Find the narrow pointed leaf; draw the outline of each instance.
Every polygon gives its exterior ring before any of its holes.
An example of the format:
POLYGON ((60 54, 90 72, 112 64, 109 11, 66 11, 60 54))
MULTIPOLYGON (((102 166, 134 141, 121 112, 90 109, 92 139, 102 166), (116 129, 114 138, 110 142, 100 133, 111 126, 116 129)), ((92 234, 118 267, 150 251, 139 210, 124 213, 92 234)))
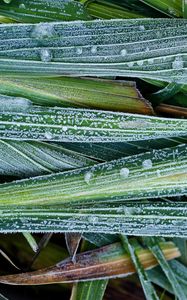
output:
POLYGON ((25 1, 19 0, 15 1, 11 1, 10 3, 6 3, 2 1, 0 3, 0 15, 10 18, 19 22, 26 23, 32 23, 62 20, 63 21, 82 20, 86 20, 91 19, 82 4, 72 0, 57 0, 59 1, 48 0, 47 2, 44 0, 23 0, 25 1))
POLYGON ((159 299, 153 286, 149 280, 147 275, 136 252, 136 251, 135 247, 131 244, 126 236, 121 235, 121 237, 122 243, 124 248, 131 258, 135 268, 137 272, 143 289, 147 300, 159 300, 159 299))
POLYGON ((81 282, 80 282, 73 287, 71 298, 70 300, 101 300, 103 299, 106 288, 108 281, 109 280, 93 280, 95 281, 81 282))
POLYGON ((179 300, 182 300, 186 297, 180 284, 177 279, 175 274, 166 260, 161 249, 160 248, 159 243, 157 238, 153 237, 148 237, 144 239, 146 246, 150 249, 157 260, 159 264, 169 281, 171 285, 175 295, 177 296, 179 300))
POLYGON ((37 242, 36 241, 32 234, 28 232, 23 232, 23 235, 34 252, 37 252, 38 248, 37 242))
POLYGON ((85 156, 79 152, 79 153, 72 150, 67 150, 64 146, 52 144, 36 141, 26 141, 0 140, 0 176, 6 176, 21 177, 21 178, 34 176, 52 173, 86 166, 95 164, 95 160, 90 159, 85 156))
POLYGON ((76 256, 77 252, 82 236, 82 234, 80 233, 70 233, 66 232, 65 235, 66 245, 69 253, 71 257, 73 262, 76 261, 76 256))
POLYGON ((75 78, 68 77, 52 78, 10 78, 0 77, 0 93, 15 97, 15 96, 27 98, 39 105, 59 106, 70 107, 93 108, 110 110, 115 111, 121 111, 133 113, 147 114, 151 115, 154 113, 150 103, 143 98, 133 82, 111 80, 97 79, 75 78))
POLYGON ((187 54, 186 53, 187 34, 186 32, 187 20, 183 19, 133 19, 131 20, 105 20, 65 22, 53 23, 42 23, 35 25, 0 25, 0 70, 1 74, 8 74, 12 76, 14 74, 38 76, 74 75, 83 76, 121 76, 154 79, 169 82, 176 82, 185 85, 187 76, 186 61, 187 54))
POLYGON ((187 191, 187 149, 186 145, 181 145, 176 147, 160 150, 155 150, 145 153, 124 158, 118 160, 100 164, 71 171, 48 175, 2 184, 0 186, 0 205, 26 205, 43 204, 50 205, 59 204, 71 206, 78 204, 93 203, 108 203, 118 201, 126 201, 136 199, 158 198, 166 196, 175 196, 186 195, 187 191))
POLYGON ((182 2, 183 0, 172 1, 168 0, 139 0, 142 2, 149 5, 154 8, 157 9, 162 12, 169 16, 176 17, 182 17, 182 2))
POLYGON ((8 233, 28 231, 37 233, 42 232, 80 232, 84 231, 86 233, 104 233, 111 234, 122 233, 126 235, 145 236, 151 236, 182 237, 187 238, 187 210, 185 202, 177 202, 165 203, 167 202, 145 203, 138 202, 132 201, 134 202, 112 207, 114 208, 108 207, 105 203, 104 207, 97 208, 93 208, 93 203, 90 208, 63 208, 59 205, 48 206, 44 205, 40 206, 1 206, 0 212, 1 214, 0 225, 0 232, 4 233, 8 233))
POLYGON ((24 109, 22 105, 22 111, 12 111, 7 109, 3 110, 3 104, 0 108, 0 139, 32 140, 56 141, 67 142, 119 142, 145 140, 151 139, 173 137, 185 135, 187 130, 187 120, 183 119, 179 119, 163 118, 132 114, 93 110, 62 108, 55 107, 51 108, 35 106, 30 105, 24 109))
MULTIPOLYGON (((69 258, 63 261, 54 266, 29 273, 15 274, 17 275, 0 276, 0 283, 22 285, 32 285, 47 284, 61 282, 73 282, 78 280, 81 281, 92 279, 112 278, 122 276, 124 277, 136 272, 136 271, 130 257, 124 250, 120 243, 116 243, 104 247, 79 254, 77 254, 77 260, 75 264, 69 258)), ((137 255, 144 269, 148 269, 156 266, 157 262, 151 252, 147 249, 137 249, 137 255)), ((180 254, 178 250, 172 242, 161 243, 161 247, 165 256, 169 260, 178 257, 180 254)))

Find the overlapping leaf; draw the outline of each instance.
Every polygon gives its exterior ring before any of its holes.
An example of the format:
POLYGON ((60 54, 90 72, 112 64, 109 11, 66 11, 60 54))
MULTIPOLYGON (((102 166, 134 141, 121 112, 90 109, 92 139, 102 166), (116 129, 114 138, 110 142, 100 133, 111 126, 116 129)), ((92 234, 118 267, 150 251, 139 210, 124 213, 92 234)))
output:
POLYGON ((75 75, 100 76, 127 76, 154 79, 185 84, 187 76, 186 65, 187 56, 186 51, 187 36, 186 32, 187 20, 183 19, 146 19, 138 20, 103 20, 70 22, 48 23, 42 23, 38 25, 0 25, 0 70, 1 74, 24 74, 35 76, 75 75))

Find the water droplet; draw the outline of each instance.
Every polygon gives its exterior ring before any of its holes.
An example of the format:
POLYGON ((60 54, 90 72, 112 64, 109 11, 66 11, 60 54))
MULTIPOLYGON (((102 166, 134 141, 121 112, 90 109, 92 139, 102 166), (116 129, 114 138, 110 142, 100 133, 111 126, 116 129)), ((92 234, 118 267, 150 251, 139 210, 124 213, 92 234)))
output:
POLYGON ((82 47, 78 47, 77 49, 76 47, 76 53, 79 55, 81 55, 83 51, 82 47))
POLYGON ((68 127, 66 126, 62 126, 62 130, 65 131, 69 130, 68 129, 68 127))
POLYGON ((40 55, 42 62, 50 62, 52 59, 52 54, 51 50, 47 49, 43 49, 40 51, 40 55))
POLYGON ((92 223, 97 223, 98 221, 98 217, 94 216, 90 216, 88 219, 89 222, 92 223))
POLYGON ((86 172, 84 176, 84 179, 87 184, 89 184, 90 181, 93 175, 91 172, 86 172))
POLYGON ((134 63, 135 62, 129 62, 127 63, 128 67, 133 67, 134 63))
POLYGON ((126 49, 122 49, 120 53, 122 56, 126 56, 127 52, 127 50, 126 49))
POLYGON ((45 138, 49 140, 53 139, 52 138, 52 134, 49 132, 45 132, 45 138))
POLYGON ((91 53, 94 54, 97 52, 97 45, 96 47, 95 45, 91 47, 91 53))
POLYGON ((184 66, 184 62, 182 58, 183 57, 177 56, 179 57, 176 57, 172 64, 172 68, 175 69, 182 69, 184 66))
POLYGON ((20 9, 25 9, 26 7, 24 3, 21 3, 19 6, 20 9))
POLYGON ((152 168, 152 163, 151 159, 147 159, 143 161, 142 164, 142 165, 144 169, 148 169, 152 168))
POLYGON ((141 31, 145 30, 145 26, 144 25, 140 25, 139 28, 141 31))
POLYGON ((31 34, 32 37, 38 39, 48 38, 53 36, 54 34, 54 25, 51 23, 43 23, 35 25, 33 30, 31 34))
POLYGON ((3 0, 4 2, 4 3, 8 4, 11 3, 12 0, 3 0))
POLYGON ((129 175, 129 169, 127 168, 122 168, 120 171, 120 176, 124 178, 127 178, 129 175))
POLYGON ((157 170, 156 172, 158 177, 160 177, 161 176, 160 171, 161 170, 157 170))

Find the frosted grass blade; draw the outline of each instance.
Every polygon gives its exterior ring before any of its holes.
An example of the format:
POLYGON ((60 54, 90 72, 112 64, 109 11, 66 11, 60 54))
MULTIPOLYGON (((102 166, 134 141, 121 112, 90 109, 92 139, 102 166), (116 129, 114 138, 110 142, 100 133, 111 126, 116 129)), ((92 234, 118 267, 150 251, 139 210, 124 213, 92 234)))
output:
POLYGON ((166 196, 178 196, 187 194, 187 149, 186 145, 181 145, 176 147, 160 150, 155 150, 145 153, 124 158, 118 160, 100 164, 71 171, 48 175, 2 184, 0 186, 0 205, 20 205, 35 204, 39 205, 41 204, 52 205, 56 204, 67 205, 72 205, 90 203, 108 203, 118 201, 127 201, 135 199, 160 198, 166 196))
MULTIPOLYGON (((71 142, 122 142, 133 141, 182 136, 186 135, 187 125, 187 120, 181 119, 153 117, 149 116, 115 112, 83 109, 60 108, 56 107, 52 108, 34 106, 22 103, 21 111, 11 111, 11 104, 9 111, 1 101, 0 114, 0 139, 27 140, 39 140, 48 141, 71 142)), ((15 98, 15 104, 17 103, 15 98)))
POLYGON ((35 233, 48 232, 74 232, 95 233, 116 234, 121 233, 126 235, 139 236, 151 236, 180 237, 187 238, 187 211, 185 202, 173 202, 166 204, 166 202, 150 203, 144 203, 133 201, 133 202, 114 206, 111 208, 106 204, 97 208, 93 204, 89 207, 85 208, 73 208, 70 204, 68 209, 68 207, 61 205, 48 206, 44 204, 39 206, 30 205, 20 206, 14 205, 10 206, 6 205, 1 205, 0 210, 1 215, 0 224, 0 232, 5 233, 22 232, 27 231, 35 233))
POLYGON ((161 249, 160 248, 158 239, 154 237, 148 237, 143 239, 146 245, 150 250, 153 254, 157 260, 159 264, 169 281, 171 285, 175 295, 177 296, 179 300, 182 300, 186 298, 186 296, 180 284, 177 279, 175 274, 166 260, 161 249))
POLYGON ((92 165, 96 163, 96 161, 89 158, 79 152, 74 152, 76 151, 66 149, 63 145, 51 144, 42 142, 34 141, 26 141, 0 140, 0 176, 9 176, 21 178, 30 177, 40 175, 48 174, 77 168, 92 165))
POLYGON ((143 289, 147 300, 159 300, 159 299, 154 288, 154 287, 150 281, 140 261, 136 252, 136 248, 132 245, 126 236, 121 235, 121 237, 122 243, 124 248, 131 258, 137 272, 143 289))
POLYGON ((187 24, 187 20, 183 19, 134 19, 130 20, 103 20, 48 23, 42 23, 35 25, 26 25, 22 24, 14 25, 0 25, 0 70, 1 74, 18 75, 43 76, 70 75, 79 76, 120 76, 153 79, 169 82, 176 82, 180 84, 186 84, 187 78, 187 33, 186 28, 187 24))

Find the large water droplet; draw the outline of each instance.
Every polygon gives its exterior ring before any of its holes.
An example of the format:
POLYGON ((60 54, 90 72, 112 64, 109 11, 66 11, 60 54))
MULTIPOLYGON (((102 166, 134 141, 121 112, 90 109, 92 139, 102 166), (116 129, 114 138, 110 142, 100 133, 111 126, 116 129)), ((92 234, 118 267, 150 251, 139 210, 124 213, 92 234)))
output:
POLYGON ((97 45, 96 47, 95 45, 91 47, 91 53, 94 54, 97 52, 97 45))
POLYGON ((43 23, 35 25, 33 30, 31 34, 31 36, 37 39, 40 39, 52 37, 54 34, 54 25, 50 23, 43 23))
POLYGON ((142 165, 144 169, 148 169, 152 168, 152 163, 151 159, 147 159, 143 161, 142 164, 142 165))
POLYGON ((84 179, 87 184, 89 184, 90 181, 93 175, 91 172, 86 172, 84 176, 84 179))
POLYGON ((24 3, 21 3, 19 6, 20 9, 25 9, 26 7, 24 3))
POLYGON ((52 59, 52 54, 51 50, 47 49, 42 49, 40 52, 40 56, 42 61, 45 62, 50 62, 52 59))
POLYGON ((127 54, 127 50, 126 49, 122 49, 120 53, 122 56, 126 56, 127 54))
POLYGON ((12 0, 3 0, 4 2, 4 3, 8 4, 12 2, 12 0))
POLYGON ((184 62, 182 58, 183 57, 177 56, 179 57, 176 57, 172 64, 172 68, 175 69, 182 69, 184 66, 184 62))
POLYGON ((140 25, 139 28, 141 31, 145 30, 145 26, 144 25, 140 25))
POLYGON ((81 55, 83 51, 82 47, 78 47, 77 49, 76 47, 76 53, 79 55, 81 55))
POLYGON ((45 137, 47 140, 51 140, 53 136, 52 135, 50 132, 45 132, 45 137))
POLYGON ((120 171, 120 176, 124 178, 127 178, 129 175, 129 169, 127 168, 122 168, 120 171))

